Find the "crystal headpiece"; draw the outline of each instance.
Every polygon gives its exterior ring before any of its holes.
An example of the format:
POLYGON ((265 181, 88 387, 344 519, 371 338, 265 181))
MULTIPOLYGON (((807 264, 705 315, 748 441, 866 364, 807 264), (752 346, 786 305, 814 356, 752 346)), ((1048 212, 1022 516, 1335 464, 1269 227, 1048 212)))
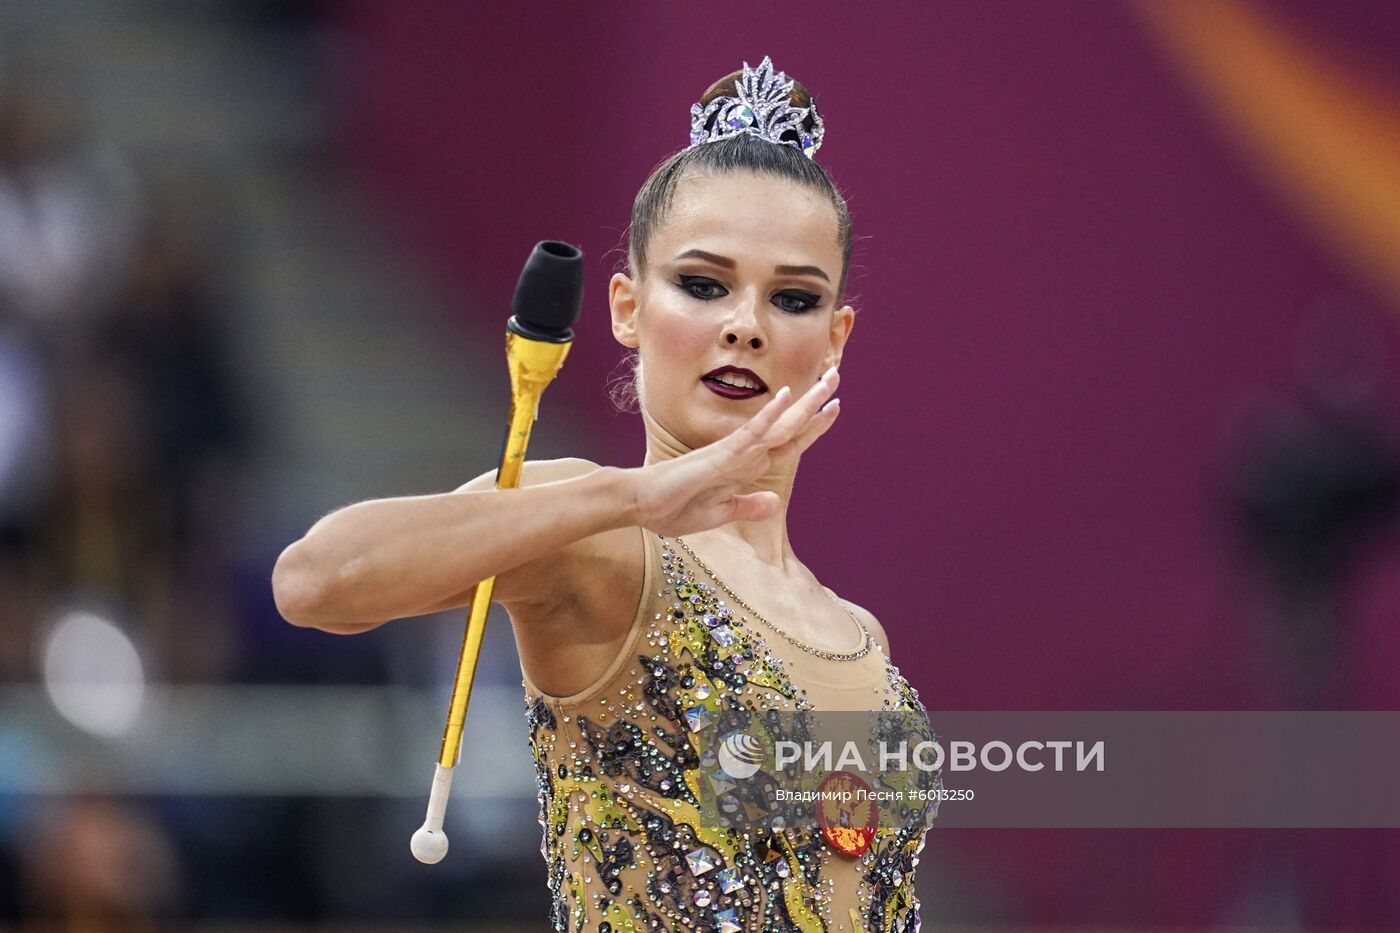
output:
POLYGON ((745 63, 735 86, 737 96, 720 96, 703 106, 697 102, 691 106, 690 146, 694 146, 740 134, 749 134, 771 142, 793 146, 811 158, 821 144, 825 128, 814 101, 806 108, 791 106, 790 97, 794 82, 782 72, 774 72, 770 57, 766 56, 756 69, 745 63), (809 113, 814 124, 810 132, 802 126, 809 113))

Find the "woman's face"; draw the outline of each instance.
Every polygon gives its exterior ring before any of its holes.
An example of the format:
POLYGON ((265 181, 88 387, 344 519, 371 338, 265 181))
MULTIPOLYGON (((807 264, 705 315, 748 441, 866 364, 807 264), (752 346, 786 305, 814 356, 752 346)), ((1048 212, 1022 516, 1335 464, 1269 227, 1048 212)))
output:
POLYGON ((842 260, 835 207, 819 193, 788 180, 746 172, 684 177, 678 184, 670 211, 647 245, 647 261, 635 281, 623 274, 614 275, 609 292, 614 334, 621 344, 638 349, 641 363, 640 403, 649 431, 660 431, 662 441, 681 450, 700 448, 732 432, 756 413, 786 384, 799 397, 838 359, 855 319, 851 306, 836 307, 842 260), (718 379, 744 384, 742 374, 714 372, 730 366, 750 372, 760 391, 749 394, 718 384, 718 379))

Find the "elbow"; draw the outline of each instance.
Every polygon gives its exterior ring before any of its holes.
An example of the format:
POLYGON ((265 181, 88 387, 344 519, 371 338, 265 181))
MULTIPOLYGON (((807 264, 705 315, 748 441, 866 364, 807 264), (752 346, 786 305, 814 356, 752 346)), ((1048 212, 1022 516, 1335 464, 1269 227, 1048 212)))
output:
POLYGON ((317 583, 315 576, 306 565, 302 542, 297 542, 285 548, 274 565, 271 581, 274 600, 278 612, 288 623, 300 627, 314 627, 318 609, 321 605, 324 587, 317 583))
POLYGON ((298 627, 313 628, 336 633, 362 631, 365 627, 361 620, 349 618, 338 603, 335 574, 328 571, 309 551, 305 538, 289 546, 282 552, 273 568, 272 581, 273 598, 278 611, 287 622, 298 627))
POLYGON ((275 605, 280 615, 291 625, 342 635, 355 634, 377 628, 387 620, 369 620, 354 618, 337 606, 332 576, 317 567, 315 561, 308 557, 304 539, 286 547, 274 565, 271 582, 275 605))

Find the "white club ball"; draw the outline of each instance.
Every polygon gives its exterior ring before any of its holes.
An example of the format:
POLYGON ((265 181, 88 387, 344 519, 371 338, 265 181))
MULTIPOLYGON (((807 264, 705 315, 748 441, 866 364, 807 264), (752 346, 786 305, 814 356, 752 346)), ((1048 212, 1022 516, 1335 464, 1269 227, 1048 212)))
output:
POLYGON ((447 837, 441 830, 435 831, 425 827, 420 827, 413 835, 411 841, 411 851, 414 857, 419 861, 426 864, 434 864, 442 860, 448 851, 449 843, 447 837))

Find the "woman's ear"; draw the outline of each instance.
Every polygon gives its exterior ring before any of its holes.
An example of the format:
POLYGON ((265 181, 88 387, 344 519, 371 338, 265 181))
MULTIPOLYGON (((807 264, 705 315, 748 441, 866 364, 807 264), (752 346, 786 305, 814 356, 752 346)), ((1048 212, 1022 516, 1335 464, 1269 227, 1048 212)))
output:
POLYGON ((855 312, 852 306, 846 305, 834 313, 829 334, 829 344, 823 367, 839 366, 844 346, 848 339, 855 322, 855 312))
POLYGON ((639 345, 639 339, 636 332, 637 300, 637 286, 626 274, 614 273, 609 284, 609 303, 614 337, 622 346, 636 349, 639 345))

